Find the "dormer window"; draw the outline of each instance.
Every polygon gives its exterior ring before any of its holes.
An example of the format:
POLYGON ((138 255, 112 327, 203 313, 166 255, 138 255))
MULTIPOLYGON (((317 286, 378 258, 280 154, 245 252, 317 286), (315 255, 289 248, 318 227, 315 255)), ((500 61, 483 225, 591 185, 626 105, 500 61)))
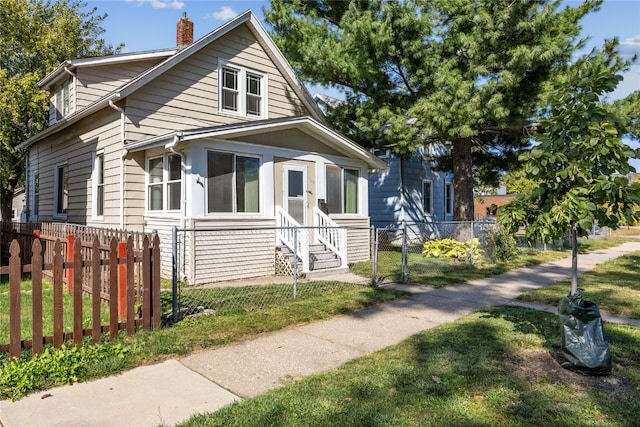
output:
POLYGON ((220 91, 219 92, 219 112, 239 116, 253 118, 267 118, 267 101, 266 97, 267 77, 265 74, 252 70, 226 63, 221 63, 219 70, 220 91))
POLYGON ((55 99, 54 103, 55 107, 55 122, 59 121, 69 114, 70 110, 69 86, 66 83, 60 87, 55 94, 55 99))

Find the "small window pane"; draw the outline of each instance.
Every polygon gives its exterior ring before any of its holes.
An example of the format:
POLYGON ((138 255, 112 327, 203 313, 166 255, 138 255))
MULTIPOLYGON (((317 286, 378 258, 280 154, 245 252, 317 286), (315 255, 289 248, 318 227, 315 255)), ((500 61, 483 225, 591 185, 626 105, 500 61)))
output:
POLYGON ((236 156, 236 174, 237 212, 250 212, 255 213, 259 212, 259 172, 260 162, 258 158, 236 156))
POLYGON ((228 153, 208 152, 207 157, 207 192, 208 212, 232 212, 233 206, 233 195, 232 191, 233 179, 233 155, 228 153))
POLYGON ((261 77, 251 74, 247 74, 247 93, 259 96, 261 95, 260 84, 261 77))
POLYGON ((432 191, 431 182, 429 181, 424 181, 423 184, 423 212, 426 214, 431 214, 431 205, 432 191))
POLYGON ((344 191, 345 197, 345 213, 358 213, 358 178, 359 174, 357 170, 345 169, 344 172, 345 176, 344 177, 345 187, 344 191))
POLYGON ((56 214, 62 214, 67 213, 68 201, 68 180, 67 165, 57 167, 56 207, 56 214))
POLYGON ((225 110, 238 111, 238 101, 237 103, 238 94, 235 92, 227 89, 223 89, 222 95, 222 99, 223 109, 225 110))
POLYGON ((181 190, 181 182, 177 181, 179 182, 175 182, 167 184, 168 194, 168 210, 180 210, 181 190))
POLYGON ((158 157, 160 158, 149 159, 149 183, 158 183, 163 181, 163 157, 158 157))
POLYGON ((149 187, 149 210, 163 210, 163 193, 162 184, 157 184, 149 187))
POLYGON ((168 180, 170 181, 181 180, 181 156, 174 154, 168 156, 168 171, 169 175, 168 180))
POLYGON ((326 187, 327 207, 330 213, 342 213, 342 197, 341 168, 329 165, 326 169, 326 187))
POLYGON ((237 90, 238 89, 237 82, 237 71, 226 68, 224 68, 223 71, 223 86, 230 89, 237 90))
POLYGON ((95 199, 96 212, 94 213, 98 216, 103 216, 104 210, 104 155, 99 153, 96 157, 95 170, 94 174, 96 182, 95 185, 96 192, 95 199))

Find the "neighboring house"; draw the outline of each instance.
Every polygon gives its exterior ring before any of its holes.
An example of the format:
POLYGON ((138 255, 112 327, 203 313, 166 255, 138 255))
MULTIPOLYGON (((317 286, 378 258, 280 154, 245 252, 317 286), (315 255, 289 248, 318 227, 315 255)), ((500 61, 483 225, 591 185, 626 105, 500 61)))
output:
MULTIPOLYGON (((372 153, 386 162, 388 167, 384 169, 372 169, 369 175, 369 213, 372 225, 377 227, 396 226, 404 222, 411 224, 421 224, 453 221, 454 194, 453 189, 453 174, 435 170, 435 162, 431 159, 448 153, 449 146, 445 144, 432 144, 417 148, 408 158, 401 159, 389 149, 372 149, 372 153)), ((336 107, 345 101, 321 94, 314 94, 314 100, 325 114, 331 109, 336 107)))
POLYGON ((24 188, 19 188, 15 190, 12 201, 12 209, 11 218, 0 218, 0 220, 7 221, 22 222, 26 222, 25 201, 25 192, 24 188))
POLYGON ((221 238, 198 232, 188 233, 181 249, 185 254, 186 279, 193 284, 274 274, 277 247, 290 246, 297 237, 303 270, 318 268, 313 251, 333 251, 339 267, 369 258, 367 185, 369 168, 385 168, 384 162, 324 124, 322 113, 252 12, 248 11, 193 43, 193 24, 186 16, 178 21, 177 48, 66 61, 38 84, 51 92, 50 127, 19 145, 27 154, 27 202, 31 221, 69 222, 102 227, 117 227, 160 234, 163 247, 163 272, 167 275, 171 258, 172 227, 195 229, 217 227, 236 228, 221 238), (318 229, 293 234, 274 231, 274 227, 298 225, 337 224, 363 228, 332 237, 318 229), (330 207, 328 217, 319 208, 326 203, 330 207), (310 249, 311 242, 322 242, 321 248, 310 249), (250 233, 239 229, 256 228, 250 233))
POLYGON ((389 164, 387 170, 373 170, 369 177, 369 211, 372 224, 377 227, 398 226, 406 221, 411 231, 411 238, 428 239, 442 236, 442 228, 441 223, 453 221, 454 194, 453 189, 453 174, 435 170, 435 163, 431 159, 445 153, 448 148, 446 144, 433 144, 417 148, 409 157, 401 158, 393 154, 390 149, 377 149, 372 151, 389 164))

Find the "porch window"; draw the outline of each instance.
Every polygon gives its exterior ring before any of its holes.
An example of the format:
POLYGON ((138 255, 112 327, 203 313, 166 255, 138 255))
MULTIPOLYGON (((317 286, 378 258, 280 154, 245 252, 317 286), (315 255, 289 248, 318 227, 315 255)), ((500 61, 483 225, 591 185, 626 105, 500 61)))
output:
POLYGON ((448 215, 452 215, 453 213, 453 184, 449 182, 445 184, 445 206, 446 214, 448 215))
POLYGON ((68 207, 68 165, 66 164, 56 166, 54 181, 54 189, 55 193, 54 204, 54 213, 59 216, 66 215, 68 207))
POLYGON ((260 159, 256 157, 244 156, 231 153, 208 151, 207 156, 207 213, 258 213, 260 209, 260 184, 259 179, 260 159))
POLYGON ((330 213, 335 213, 358 214, 358 187, 359 171, 356 169, 348 169, 333 165, 327 165, 326 170, 326 192, 327 206, 330 213))
POLYGON ((219 71, 220 90, 219 93, 219 112, 245 117, 266 118, 266 96, 267 78, 266 74, 222 62, 219 71))
POLYGON ((181 161, 181 156, 176 154, 167 154, 162 156, 149 159, 147 167, 148 175, 147 194, 149 211, 180 211, 182 178, 181 161))
POLYGON ((423 212, 426 214, 432 214, 432 182, 429 180, 423 180, 423 195, 422 193, 423 200, 423 212))
POLYGON ((104 152, 100 151, 95 154, 93 177, 93 216, 98 218, 104 216, 104 152))

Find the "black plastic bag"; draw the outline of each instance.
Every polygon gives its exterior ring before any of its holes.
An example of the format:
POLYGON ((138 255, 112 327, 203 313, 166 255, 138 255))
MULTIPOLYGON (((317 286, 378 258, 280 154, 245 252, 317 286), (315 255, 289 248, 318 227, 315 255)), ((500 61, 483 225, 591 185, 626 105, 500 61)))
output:
POLYGON ((606 375, 610 373, 612 368, 612 359, 600 312, 596 304, 592 302, 583 300, 581 288, 573 296, 569 295, 560 300, 558 311, 560 317, 561 335, 561 348, 566 361, 562 366, 567 369, 587 375, 606 375))

